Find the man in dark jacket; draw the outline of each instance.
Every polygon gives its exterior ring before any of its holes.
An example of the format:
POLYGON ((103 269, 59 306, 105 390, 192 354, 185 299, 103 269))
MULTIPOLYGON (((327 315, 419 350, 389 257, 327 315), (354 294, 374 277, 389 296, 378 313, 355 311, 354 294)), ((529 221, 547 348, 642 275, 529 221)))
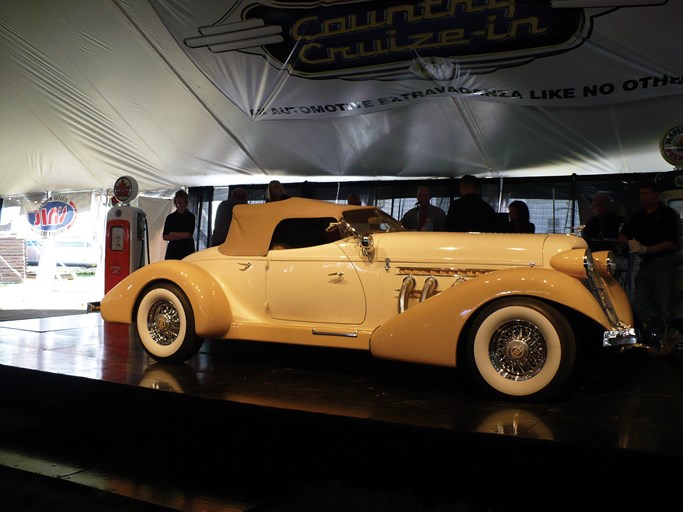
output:
POLYGON ((481 198, 479 181, 475 176, 469 175, 465 175, 460 180, 460 191, 461 197, 452 202, 447 214, 445 222, 445 230, 456 232, 492 232, 499 231, 497 219, 495 212, 491 206, 481 198))
POLYGON ((622 243, 628 243, 630 253, 638 254, 640 260, 634 283, 633 307, 639 321, 646 322, 653 318, 658 318, 664 321, 666 328, 665 337, 660 346, 663 353, 667 353, 677 344, 683 341, 683 335, 674 327, 676 283, 679 243, 679 214, 659 200, 659 196, 656 186, 653 182, 643 182, 639 187, 641 207, 628 220, 619 238, 622 243))

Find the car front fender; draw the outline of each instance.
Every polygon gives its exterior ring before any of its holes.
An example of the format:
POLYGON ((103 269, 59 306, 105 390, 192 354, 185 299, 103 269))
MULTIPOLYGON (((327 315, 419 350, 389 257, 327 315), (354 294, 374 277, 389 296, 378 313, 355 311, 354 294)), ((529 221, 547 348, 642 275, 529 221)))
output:
POLYGON ((192 305, 195 321, 195 329, 198 336, 208 338, 217 338, 224 337, 229 329, 232 321, 232 315, 228 300, 222 288, 210 274, 196 265, 180 260, 165 260, 142 267, 124 279, 108 292, 102 300, 100 306, 100 311, 103 319, 108 322, 131 324, 136 303, 140 294, 147 286, 156 282, 168 281, 176 284, 183 290, 192 305))
MULTIPOLYGON (((457 342, 469 319, 483 306, 497 299, 505 297, 532 297, 566 306, 592 319, 606 329, 614 329, 601 306, 580 280, 550 269, 536 268, 518 268, 496 271, 455 285, 393 317, 375 330, 370 338, 370 351, 375 357, 443 366, 455 366, 457 342)), ((620 285, 612 277, 604 280, 606 291, 620 320, 632 327, 634 317, 626 295, 620 285)))

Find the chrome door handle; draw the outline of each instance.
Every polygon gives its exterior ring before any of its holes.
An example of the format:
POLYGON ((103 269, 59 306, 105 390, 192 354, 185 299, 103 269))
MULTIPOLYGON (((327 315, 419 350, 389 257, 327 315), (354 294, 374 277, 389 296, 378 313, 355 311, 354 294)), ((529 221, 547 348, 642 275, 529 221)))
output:
POLYGON ((238 270, 242 271, 245 271, 249 269, 252 265, 250 262, 244 263, 238 262, 238 265, 240 265, 244 267, 238 270))

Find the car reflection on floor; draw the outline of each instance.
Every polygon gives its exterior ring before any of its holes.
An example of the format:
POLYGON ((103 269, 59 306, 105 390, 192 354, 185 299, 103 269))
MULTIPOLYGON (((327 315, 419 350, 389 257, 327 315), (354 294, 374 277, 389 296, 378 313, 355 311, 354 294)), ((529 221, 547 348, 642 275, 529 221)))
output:
MULTIPOLYGON (((254 343, 206 341, 197 356, 188 363, 176 365, 153 362, 132 337, 129 326, 103 323, 96 313, 58 317, 0 322, 0 374, 18 384, 16 376, 21 374, 26 386, 32 386, 26 405, 45 399, 37 414, 50 416, 37 422, 45 440, 60 436, 48 455, 4 443, 5 460, 29 461, 30 468, 44 467, 34 461, 49 460, 53 474, 95 487, 109 485, 116 492, 135 494, 136 500, 165 495, 191 503, 241 503, 238 495, 220 498, 200 494, 188 481, 172 483, 175 495, 147 482, 143 485, 126 473, 116 473, 92 459, 92 449, 83 453, 77 477, 72 471, 87 431, 103 439, 127 460, 116 462, 120 470, 135 460, 138 467, 162 461, 165 443, 184 443, 203 451, 186 453, 187 457, 220 456, 224 450, 246 450, 239 438, 224 438, 232 430, 221 421, 239 426, 257 436, 261 445, 276 432, 296 443, 310 443, 313 458, 324 443, 339 449, 375 452, 383 445, 381 457, 391 460, 405 451, 433 452, 435 444, 445 443, 442 455, 467 460, 472 474, 491 457, 522 460, 534 453, 538 471, 556 475, 560 469, 547 467, 558 456, 546 454, 559 449, 561 460, 580 460, 582 474, 602 468, 597 462, 585 467, 587 454, 609 464, 628 462, 640 468, 683 456, 683 446, 679 434, 683 425, 682 397, 683 352, 676 351, 664 360, 632 353, 606 355, 585 368, 564 398, 553 402, 500 401, 484 397, 456 370, 375 360, 363 352, 254 343), (71 432, 56 429, 45 435, 46 420, 69 424, 70 414, 75 414, 71 432), (63 462, 52 452, 74 435, 74 445, 63 462), (101 412, 107 425, 89 426, 101 412), (150 460, 140 460, 139 446, 143 446, 150 460), (353 430, 359 437, 345 439, 353 430), (255 425, 246 418, 259 416, 255 425), (390 452, 397 442, 402 450, 390 452), (172 433, 175 440, 163 440, 172 433), (137 446, 137 456, 129 452, 137 446)), ((29 428, 25 436, 6 436, 7 443, 36 443, 29 428)), ((317 463, 307 458, 297 470, 298 478, 317 463)), ((236 475, 233 491, 246 483, 236 475)), ((567 463, 562 471, 579 471, 567 463)), ((160 475, 165 469, 157 468, 148 473, 160 475)), ((272 450, 277 437, 263 449, 272 450)))

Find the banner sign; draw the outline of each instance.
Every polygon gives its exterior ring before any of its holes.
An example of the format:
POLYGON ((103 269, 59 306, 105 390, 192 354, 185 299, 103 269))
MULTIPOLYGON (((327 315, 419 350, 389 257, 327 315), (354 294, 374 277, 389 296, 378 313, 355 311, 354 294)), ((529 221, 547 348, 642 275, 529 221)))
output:
POLYGON ((683 9, 666 0, 335 0, 203 0, 149 1, 182 50, 222 93, 253 119, 310 119, 352 115, 404 106, 439 97, 467 98, 548 106, 583 106, 683 93, 683 74, 674 37, 661 34, 677 34, 683 9), (653 53, 661 58, 652 62, 653 53))
POLYGON ((38 232, 43 237, 56 236, 71 228, 77 217, 77 209, 74 203, 65 196, 53 196, 44 201, 37 211, 27 212, 28 221, 34 231, 38 232))

